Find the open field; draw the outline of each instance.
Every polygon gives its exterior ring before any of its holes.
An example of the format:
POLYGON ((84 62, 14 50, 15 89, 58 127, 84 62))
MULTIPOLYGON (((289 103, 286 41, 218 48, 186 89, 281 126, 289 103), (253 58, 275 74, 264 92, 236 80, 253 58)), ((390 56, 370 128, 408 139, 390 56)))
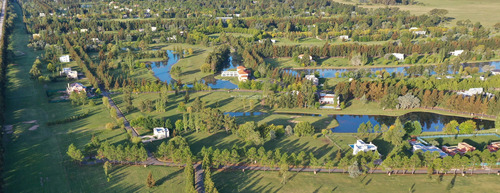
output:
MULTIPOLYGON (((456 23, 456 21, 469 19, 473 22, 480 22, 484 25, 488 27, 492 27, 495 23, 499 22, 500 12, 497 10, 500 6, 500 1, 494 0, 473 0, 475 1, 467 0, 417 0, 417 2, 423 3, 425 6, 419 5, 401 5, 389 6, 392 7, 397 7, 402 10, 406 10, 410 11, 410 13, 418 15, 429 13, 429 11, 436 8, 441 9, 445 9, 450 12, 446 16, 454 19, 447 25, 454 26, 456 23)), ((386 7, 386 5, 361 5, 361 7, 369 8, 373 8, 386 7)), ((359 1, 354 1, 348 2, 344 0, 333 0, 342 3, 353 3, 359 1)))
POLYGON ((496 175, 482 175, 468 176, 464 177, 460 176, 447 175, 443 176, 441 182, 439 175, 433 175, 431 179, 424 175, 397 175, 389 176, 382 174, 374 174, 361 176, 355 179, 350 178, 349 175, 336 173, 335 174, 321 173, 317 174, 301 172, 300 173, 290 172, 287 175, 291 177, 285 185, 280 183, 282 178, 278 176, 278 172, 262 171, 221 171, 213 173, 213 178, 216 186, 220 192, 312 192, 379 192, 383 193, 388 192, 456 192, 496 192, 500 187, 497 182, 500 177, 496 175), (447 187, 452 189, 447 190, 447 187))
MULTIPOLYGON (((127 135, 123 130, 117 129, 111 131, 104 129, 105 123, 113 121, 108 112, 101 104, 93 107, 87 106, 83 108, 74 106, 69 103, 48 103, 45 94, 45 89, 65 88, 67 82, 47 83, 39 83, 29 79, 28 72, 34 60, 41 52, 27 48, 28 37, 23 28, 22 17, 17 17, 15 24, 15 30, 11 39, 11 49, 24 51, 25 55, 12 58, 14 59, 9 62, 16 65, 9 65, 6 98, 6 125, 12 125, 13 134, 3 134, 5 151, 3 175, 5 192, 125 192, 146 191, 143 178, 145 179, 149 171, 153 171, 153 175, 158 182, 163 181, 158 189, 165 191, 183 187, 176 185, 181 182, 177 168, 171 168, 160 170, 153 168, 131 167, 120 167, 111 173, 114 177, 107 183, 101 165, 91 166, 79 166, 70 160, 66 155, 67 148, 72 142, 80 149, 91 139, 92 135, 98 136, 102 140, 107 140, 113 143, 123 143, 127 141, 127 135), (48 121, 60 120, 72 115, 80 114, 88 110, 90 111, 90 117, 68 123, 50 126, 45 126, 48 121), (138 175, 128 175, 133 173, 138 175)), ((19 6, 14 4, 18 14, 22 13, 19 6)), ((100 103, 99 99, 95 100, 100 103)))
POLYGON ((352 42, 354 41, 343 42, 337 39, 326 40, 318 39, 310 37, 306 38, 301 38, 295 41, 284 38, 279 37, 275 38, 271 38, 276 40, 275 46, 276 45, 290 45, 311 46, 317 46, 321 47, 322 46, 326 44, 324 43, 335 44, 345 44, 356 43, 366 45, 383 44, 387 42, 388 41, 380 41, 360 42, 352 42))

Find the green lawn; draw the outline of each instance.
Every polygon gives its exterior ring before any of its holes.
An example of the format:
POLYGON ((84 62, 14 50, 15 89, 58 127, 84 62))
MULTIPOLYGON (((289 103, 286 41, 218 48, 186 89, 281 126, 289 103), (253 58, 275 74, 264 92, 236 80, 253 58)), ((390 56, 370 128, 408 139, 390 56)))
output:
MULTIPOLYGON (((229 36, 230 35, 236 37, 250 37, 254 36, 252 34, 238 33, 227 33, 225 34, 229 36)), ((210 34, 209 37, 212 38, 220 38, 218 37, 222 34, 220 33, 216 33, 214 34, 210 34)))
MULTIPOLYGON (((456 21, 469 19, 473 22, 480 22, 484 25, 488 27, 492 27, 495 23, 499 22, 500 12, 497 10, 500 6, 500 1, 496 0, 473 0, 475 1, 467 0, 418 0, 417 2, 423 3, 425 5, 401 5, 389 6, 392 7, 397 7, 402 10, 406 10, 410 11, 410 13, 418 15, 424 14, 428 14, 430 10, 437 8, 440 9, 445 9, 450 12, 446 16, 454 19, 447 25, 454 26, 456 23, 456 21)), ((372 8, 386 7, 386 5, 378 5, 361 5, 361 7, 372 8)), ((353 3, 359 1, 333 0, 342 3, 353 3)))
POLYGON ((500 138, 499 138, 495 136, 474 136, 472 137, 459 137, 433 138, 425 138, 424 140, 428 142, 433 141, 435 141, 434 140, 438 142, 440 146, 455 146, 459 143, 461 142, 465 142, 473 146, 478 150, 483 151, 481 150, 488 149, 485 147, 493 142, 500 141, 500 138))
POLYGON ((281 177, 278 176, 278 172, 264 171, 220 171, 213 174, 214 181, 219 192, 298 192, 380 192, 449 192, 497 192, 500 187, 498 181, 500 177, 496 175, 482 175, 468 176, 464 177, 460 176, 446 175, 439 181, 439 176, 435 175, 429 178, 425 175, 395 175, 389 176, 382 174, 374 174, 361 176, 355 179, 350 178, 347 174, 336 174, 320 173, 316 175, 311 172, 302 172, 298 173, 292 172, 288 172, 289 178, 287 184, 281 184, 281 177), (452 187, 448 191, 447 187, 452 187))
MULTIPOLYGON (((14 133, 10 134, 4 134, 4 163, 3 174, 4 192, 130 192, 141 191, 145 192, 145 181, 148 171, 152 171, 158 181, 163 180, 159 188, 160 192, 171 190, 181 187, 176 185, 182 181, 178 175, 178 169, 170 168, 163 170, 157 168, 125 167, 118 168, 112 172, 113 179, 108 183, 104 177, 102 165, 90 166, 80 166, 70 161, 66 154, 68 146, 73 142, 78 148, 82 148, 94 134, 102 140, 107 140, 113 143, 122 143, 127 141, 127 134, 122 130, 118 129, 110 131, 103 128, 105 124, 112 121, 108 111, 102 105, 77 107, 72 105, 68 102, 64 103, 49 103, 45 93, 45 89, 64 89, 67 82, 63 81, 54 83, 41 83, 31 80, 28 73, 36 57, 43 53, 26 47, 29 36, 24 32, 21 15, 15 21, 15 29, 10 40, 10 50, 23 50, 25 55, 15 57, 9 62, 16 65, 9 65, 7 77, 9 82, 7 84, 5 116, 6 120, 5 125, 12 125, 14 133), (45 126, 48 121, 58 120, 88 111, 90 112, 90 117, 68 123, 51 126, 45 126)), ((14 4, 18 14, 22 13, 18 4, 14 4)), ((96 99, 96 103, 100 103, 100 99, 96 99)), ((86 80, 81 82, 86 84, 86 80)))
POLYGON ((337 39, 325 40, 309 37, 305 38, 301 38, 296 41, 290 40, 287 38, 278 37, 276 38, 271 38, 276 40, 275 46, 276 45, 290 45, 311 46, 317 46, 321 47, 325 45, 325 43, 334 44, 346 44, 355 43, 369 45, 379 44, 383 44, 387 42, 388 41, 381 41, 361 42, 352 42, 354 41, 343 42, 337 39))

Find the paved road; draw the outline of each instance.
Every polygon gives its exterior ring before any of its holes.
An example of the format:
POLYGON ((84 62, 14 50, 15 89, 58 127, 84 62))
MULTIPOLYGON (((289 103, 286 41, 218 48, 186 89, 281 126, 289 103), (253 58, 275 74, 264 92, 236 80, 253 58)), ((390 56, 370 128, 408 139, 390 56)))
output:
POLYGON ((132 131, 132 136, 137 137, 139 136, 136 130, 132 127, 131 127, 129 122, 121 111, 116 105, 110 96, 109 92, 103 92, 102 95, 108 97, 108 99, 110 106, 116 109, 118 119, 119 118, 123 118, 125 129, 128 130, 132 131))

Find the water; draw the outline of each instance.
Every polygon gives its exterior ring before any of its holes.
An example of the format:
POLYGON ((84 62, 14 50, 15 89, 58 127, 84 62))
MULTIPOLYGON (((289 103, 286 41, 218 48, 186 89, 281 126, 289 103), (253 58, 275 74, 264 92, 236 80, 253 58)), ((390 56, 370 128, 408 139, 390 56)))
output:
MULTIPOLYGON (((346 68, 344 69, 303 69, 291 70, 293 69, 287 70, 291 74, 295 75, 299 73, 309 74, 313 74, 316 72, 318 72, 321 78, 337 78, 336 73, 338 73, 340 77, 342 73, 345 72, 359 70, 355 68, 346 68)), ((378 67, 376 68, 366 68, 364 69, 369 70, 373 73, 377 72, 378 71, 383 72, 381 71, 386 71, 389 73, 401 73, 405 75, 407 75, 405 69, 409 67, 378 67)), ((495 62, 470 63, 466 63, 462 64, 464 67, 477 67, 479 68, 479 72, 483 72, 482 66, 483 67, 486 65, 490 65, 495 67, 496 69, 500 69, 500 60, 495 62)), ((453 70, 448 70, 448 74, 453 74, 453 70)), ((433 70, 430 74, 432 75, 436 74, 433 70)))
MULTIPOLYGON (((168 58, 169 58, 167 62, 152 62, 151 68, 154 73, 155 77, 157 77, 160 81, 169 83, 170 84, 175 83, 175 79, 172 78, 170 72, 173 65, 179 61, 180 57, 171 50, 167 50, 168 58)), ((206 83, 209 86, 214 89, 237 89, 239 86, 227 80, 222 80, 213 78, 213 76, 209 76, 202 79, 202 82, 206 83)), ((233 64, 233 58, 230 56, 229 66, 223 69, 234 69, 239 65, 233 64)), ((192 87, 194 85, 187 85, 188 87, 192 87)))
MULTIPOLYGON (((339 133, 356 133, 358 128, 361 123, 371 122, 373 126, 378 125, 386 124, 388 127, 394 123, 397 117, 378 115, 328 115, 328 119, 336 119, 340 125, 332 129, 331 127, 332 132, 339 133)), ((461 123, 471 119, 462 117, 443 115, 426 112, 412 112, 399 117, 403 124, 408 121, 419 121, 422 126, 422 130, 431 132, 434 131, 441 131, 445 124, 449 123, 451 120, 455 120, 461 123)), ((478 119, 473 119, 476 123, 477 127, 480 129, 487 129, 494 128, 494 121, 478 119)), ((259 112, 228 112, 224 113, 235 117, 248 116, 267 115, 267 113, 259 112)), ((276 113, 274 114, 309 116, 322 116, 319 114, 311 114, 289 113, 276 113)))

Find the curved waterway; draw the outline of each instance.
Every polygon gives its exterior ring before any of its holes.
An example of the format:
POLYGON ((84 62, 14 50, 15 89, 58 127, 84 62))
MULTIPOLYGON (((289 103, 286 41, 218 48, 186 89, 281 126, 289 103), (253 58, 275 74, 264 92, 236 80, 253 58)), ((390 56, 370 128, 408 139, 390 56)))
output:
MULTIPOLYGON (((331 115, 311 114, 289 113, 273 113, 273 114, 297 116, 317 116, 325 118, 318 121, 328 121, 337 120, 339 124, 336 128, 331 128, 332 132, 341 133, 356 133, 360 124, 370 121, 374 126, 378 124, 380 125, 384 124, 388 126, 393 124, 397 117, 396 116, 374 115, 331 115)), ((422 126, 422 131, 441 131, 445 124, 449 123, 451 120, 455 120, 460 123, 471 119, 467 118, 455 116, 444 115, 427 112, 411 112, 399 117, 403 124, 408 121, 419 121, 422 126)), ((228 114, 235 117, 250 116, 266 116, 270 114, 262 112, 227 112, 223 114, 228 114)), ((479 129, 487 129, 494 128, 494 121, 479 119, 472 119, 475 122, 479 129)))

